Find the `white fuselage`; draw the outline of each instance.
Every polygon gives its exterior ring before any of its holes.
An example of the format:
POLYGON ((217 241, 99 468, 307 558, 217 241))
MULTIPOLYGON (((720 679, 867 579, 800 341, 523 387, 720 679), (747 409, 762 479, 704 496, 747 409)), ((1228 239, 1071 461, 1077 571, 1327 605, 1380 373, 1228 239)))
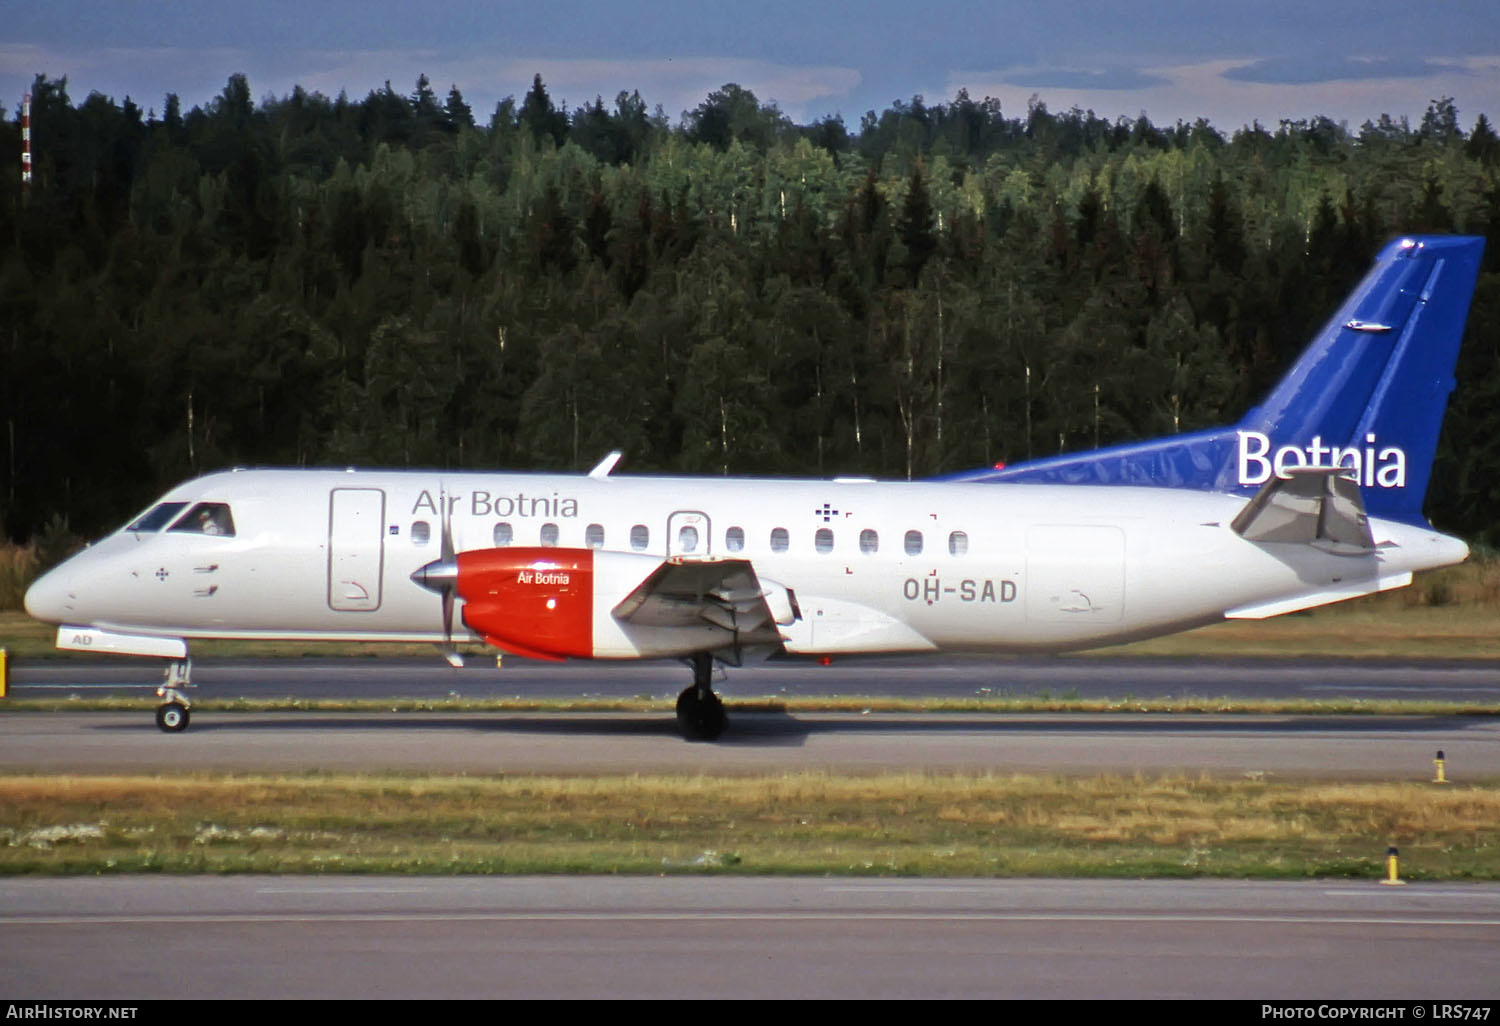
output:
MULTIPOLYGON (((1456 563, 1468 553, 1463 543, 1427 528, 1371 520, 1376 552, 1339 556, 1308 545, 1251 543, 1230 529, 1244 496, 1161 488, 895 482, 380 471, 249 470, 214 474, 180 485, 161 501, 223 504, 232 514, 232 536, 167 530, 119 530, 46 575, 27 596, 28 608, 38 619, 146 637, 443 641, 441 601, 411 575, 438 558, 445 518, 457 552, 504 546, 548 546, 640 554, 628 575, 596 585, 605 614, 665 557, 748 559, 762 582, 791 592, 801 616, 779 629, 787 651, 1061 650, 1163 634, 1233 616, 1267 615, 1405 584, 1413 571, 1456 563)), ((605 659, 667 654, 615 624, 596 630, 596 655, 605 659)))

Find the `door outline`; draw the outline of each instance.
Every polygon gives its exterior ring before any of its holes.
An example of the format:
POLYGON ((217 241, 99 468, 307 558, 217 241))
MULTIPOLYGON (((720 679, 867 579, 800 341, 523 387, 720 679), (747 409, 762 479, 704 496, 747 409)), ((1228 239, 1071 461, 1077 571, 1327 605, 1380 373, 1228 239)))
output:
POLYGON ((385 492, 380 488, 334 488, 330 493, 328 538, 327 603, 330 609, 339 612, 372 612, 379 609, 383 599, 384 549, 385 528, 384 521, 385 492))
POLYGON ((666 551, 668 557, 686 555, 697 557, 708 556, 712 553, 711 530, 711 520, 705 512, 694 510, 677 510, 670 514, 667 526, 666 551), (685 527, 693 527, 699 532, 700 545, 691 552, 684 552, 678 544, 678 537, 680 530, 685 527))

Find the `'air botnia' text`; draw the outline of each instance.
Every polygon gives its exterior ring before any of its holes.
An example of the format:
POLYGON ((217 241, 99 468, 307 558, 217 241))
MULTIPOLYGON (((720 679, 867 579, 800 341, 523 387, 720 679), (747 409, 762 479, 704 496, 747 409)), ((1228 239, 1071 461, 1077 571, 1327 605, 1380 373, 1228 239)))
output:
POLYGON ((435 497, 431 491, 424 489, 419 493, 412 507, 412 516, 424 511, 436 516, 451 515, 462 504, 472 516, 488 516, 524 518, 532 517, 571 518, 578 516, 578 501, 553 491, 552 496, 530 495, 520 492, 513 495, 495 495, 483 490, 447 495, 440 493, 435 497), (440 506, 445 500, 447 507, 445 511, 440 506))

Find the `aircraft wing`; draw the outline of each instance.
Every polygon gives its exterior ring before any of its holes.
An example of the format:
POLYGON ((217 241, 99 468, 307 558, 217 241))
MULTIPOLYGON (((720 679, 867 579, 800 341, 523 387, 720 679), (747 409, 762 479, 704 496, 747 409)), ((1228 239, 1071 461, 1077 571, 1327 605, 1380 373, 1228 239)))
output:
POLYGON ((690 626, 706 622, 734 632, 740 636, 781 623, 790 623, 795 618, 793 597, 780 585, 763 586, 750 561, 742 559, 692 559, 674 557, 667 559, 611 611, 617 619, 644 626, 690 626))
POLYGON ((1290 469, 1288 478, 1272 476, 1236 517, 1231 526, 1239 535, 1252 542, 1281 542, 1311 545, 1332 553, 1344 555, 1364 555, 1376 549, 1358 484, 1345 468, 1301 467, 1290 469))

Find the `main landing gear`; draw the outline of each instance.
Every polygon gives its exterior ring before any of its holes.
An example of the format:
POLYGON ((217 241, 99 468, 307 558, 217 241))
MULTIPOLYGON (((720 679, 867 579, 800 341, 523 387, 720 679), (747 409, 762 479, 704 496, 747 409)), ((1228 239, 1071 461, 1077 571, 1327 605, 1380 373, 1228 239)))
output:
POLYGON ((190 674, 190 660, 172 660, 167 669, 165 683, 157 689, 156 694, 163 700, 156 710, 156 724, 162 731, 170 733, 182 732, 187 728, 190 718, 190 702, 181 689, 191 687, 190 674))
POLYGON ((679 695, 676 705, 676 714, 679 725, 686 739, 711 741, 719 738, 728 722, 721 700, 712 690, 711 683, 713 661, 710 653, 696 653, 691 657, 695 681, 679 695))

